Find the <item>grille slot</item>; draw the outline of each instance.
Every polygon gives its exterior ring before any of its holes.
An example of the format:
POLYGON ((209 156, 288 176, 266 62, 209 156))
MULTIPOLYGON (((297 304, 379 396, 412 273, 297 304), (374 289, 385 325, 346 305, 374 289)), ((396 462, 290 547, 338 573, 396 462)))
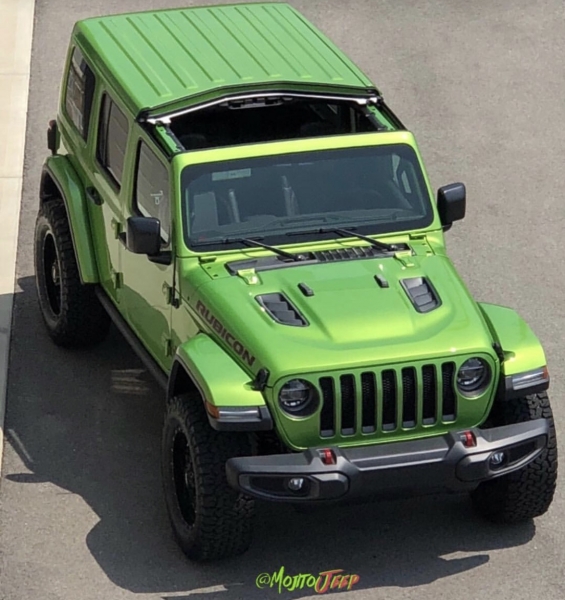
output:
POLYGON ((416 374, 416 370, 412 367, 402 369, 403 397, 403 414, 402 419, 403 427, 408 428, 412 428, 416 426, 416 413, 417 409, 416 405, 417 401, 416 374))
POLYGON ((442 364, 442 391, 443 407, 442 416, 444 421, 449 422, 456 420, 456 401, 454 385, 455 364, 451 362, 442 364))
POLYGON ((447 362, 437 366, 433 364, 362 372, 358 374, 343 374, 338 377, 323 377, 319 379, 322 402, 320 414, 320 437, 350 436, 356 433, 369 434, 394 431, 400 428, 407 430, 423 425, 438 425, 442 422, 454 422, 457 417, 457 396, 455 386, 455 378, 456 366, 454 362, 447 362))
POLYGON ((383 417, 382 426, 384 431, 394 430, 396 427, 396 413, 397 405, 396 398, 397 394, 396 375, 395 370, 385 370, 382 374, 383 406, 383 417))
POLYGON ((323 403, 320 417, 321 437, 332 437, 335 433, 335 395, 333 378, 329 377, 324 377, 319 380, 320 387, 322 392, 322 399, 323 403))
POLYGON ((341 431, 342 435, 351 435, 355 433, 355 407, 356 401, 354 375, 345 375, 340 378, 341 394, 341 431))
POLYGON ((422 368, 423 388, 423 409, 422 416, 424 425, 430 425, 435 423, 437 419, 437 414, 436 410, 437 402, 437 393, 436 370, 434 365, 427 365, 422 368))
POLYGON ((377 403, 377 394, 375 377, 374 373, 367 372, 362 374, 361 379, 362 403, 362 429, 363 433, 370 433, 376 431, 377 403))
POLYGON ((280 293, 273 293, 256 296, 257 301, 275 321, 283 325, 296 326, 306 326, 309 324, 306 320, 294 306, 286 296, 280 293))

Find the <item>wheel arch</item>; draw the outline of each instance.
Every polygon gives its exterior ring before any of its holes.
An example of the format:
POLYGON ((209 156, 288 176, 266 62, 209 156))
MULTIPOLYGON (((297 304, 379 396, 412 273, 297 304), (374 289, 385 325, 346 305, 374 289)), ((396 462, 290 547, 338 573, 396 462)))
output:
POLYGON ((254 388, 250 378, 216 343, 211 337, 204 333, 199 333, 190 340, 178 347, 169 376, 167 391, 167 400, 182 394, 193 392, 198 393, 205 406, 209 422, 214 429, 229 431, 256 431, 272 429, 273 424, 269 409, 261 392, 254 388))
POLYGON ((504 356, 504 375, 511 375, 546 366, 546 357, 541 343, 528 324, 512 309, 502 306, 485 303, 478 304, 490 328, 495 341, 499 344, 504 356))
POLYGON ((82 283, 99 283, 99 275, 95 255, 84 188, 80 179, 74 168, 66 156, 57 155, 49 157, 45 162, 42 171, 40 183, 39 198, 40 206, 49 201, 59 199, 63 201, 69 223, 74 250, 82 283))

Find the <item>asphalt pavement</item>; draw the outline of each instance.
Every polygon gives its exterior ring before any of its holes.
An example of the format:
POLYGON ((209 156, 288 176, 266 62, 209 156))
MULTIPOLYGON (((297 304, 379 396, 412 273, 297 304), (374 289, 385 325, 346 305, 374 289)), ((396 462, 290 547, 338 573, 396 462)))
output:
MULTIPOLYGON (((193 565, 184 558, 172 540, 161 491, 159 452, 163 406, 163 396, 116 331, 97 350, 72 353, 55 348, 47 339, 37 307, 33 276, 32 243, 41 165, 46 153, 46 125, 56 112, 62 66, 72 25, 77 19, 106 13, 196 4, 187 0, 37 0, 36 8, 12 338, 9 369, 4 459, 0 495, 0 599, 5 600, 117 600, 142 594, 149 598, 222 600, 314 597, 313 592, 256 588, 256 577, 284 567, 287 574, 312 573, 339 568, 360 578, 347 597, 357 600, 380 599, 490 598, 554 600, 565 597, 565 508, 561 478, 552 510, 532 524, 503 529, 478 520, 465 496, 424 498, 303 514, 285 506, 262 505, 258 518, 254 545, 245 556, 212 565, 193 565)), ((545 346, 552 379, 551 393, 563 458, 565 368, 564 321, 565 278, 562 261, 565 119, 565 8, 562 0, 474 0, 293 0, 293 4, 335 41, 377 84, 391 106, 416 135, 434 187, 460 180, 467 184, 468 215, 448 233, 448 251, 476 299, 511 306, 525 318, 545 346)))

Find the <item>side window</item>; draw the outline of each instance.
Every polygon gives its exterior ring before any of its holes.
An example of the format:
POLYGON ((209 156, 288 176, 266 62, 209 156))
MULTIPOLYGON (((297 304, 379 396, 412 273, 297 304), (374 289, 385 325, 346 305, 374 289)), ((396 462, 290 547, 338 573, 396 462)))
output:
POLYGON ((105 94, 102 102, 97 151, 98 159, 102 165, 112 177, 119 187, 121 185, 129 127, 128 121, 126 116, 107 94, 105 94))
POLYGON ((135 196, 135 207, 143 216, 159 218, 161 225, 161 234, 164 242, 168 245, 170 230, 169 176, 167 167, 159 160, 155 154, 142 140, 139 145, 136 173, 135 196))
POLYGON ((92 71, 85 61, 81 51, 75 47, 72 53, 65 94, 65 109, 70 119, 84 139, 87 139, 93 97, 95 85, 95 78, 92 71))

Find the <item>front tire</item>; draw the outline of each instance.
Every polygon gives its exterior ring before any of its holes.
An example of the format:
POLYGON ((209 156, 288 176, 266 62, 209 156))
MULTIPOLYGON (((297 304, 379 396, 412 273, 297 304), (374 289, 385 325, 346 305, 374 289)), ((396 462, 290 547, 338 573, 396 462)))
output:
POLYGON ((242 433, 216 432, 209 424, 201 397, 196 393, 188 393, 173 398, 168 402, 162 441, 162 466, 164 493, 169 517, 176 540, 187 557, 195 561, 211 561, 243 554, 250 546, 252 534, 252 522, 254 511, 254 500, 231 488, 227 481, 225 463, 231 457, 251 455, 251 444, 248 436, 242 433))
POLYGON ((535 460, 516 472, 482 483, 471 494, 473 504, 478 513, 492 522, 509 524, 527 521, 546 513, 552 502, 556 487, 558 460, 555 427, 548 394, 544 392, 500 403, 491 421, 493 427, 544 418, 549 419, 550 431, 547 446, 535 460))
POLYGON ((92 346, 102 341, 106 337, 110 324, 110 318, 98 300, 92 285, 85 285, 81 282, 65 206, 61 200, 49 200, 42 205, 36 220, 34 245, 36 284, 39 306, 49 335, 55 344, 63 347, 72 348, 92 346))

